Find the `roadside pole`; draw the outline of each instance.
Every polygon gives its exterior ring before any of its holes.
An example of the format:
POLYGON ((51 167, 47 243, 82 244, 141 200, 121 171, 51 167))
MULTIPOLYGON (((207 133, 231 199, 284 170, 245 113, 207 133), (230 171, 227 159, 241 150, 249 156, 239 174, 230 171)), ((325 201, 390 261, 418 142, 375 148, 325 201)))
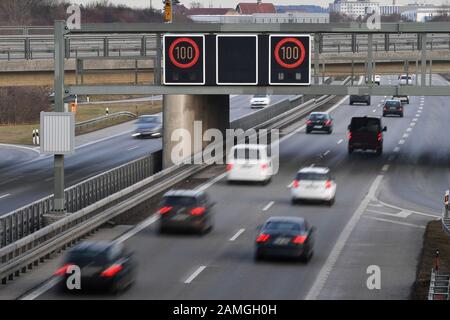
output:
POLYGON ((445 209, 444 216, 446 218, 448 218, 449 204, 449 200, 450 190, 448 190, 445 192, 444 199, 444 204, 445 208, 444 211, 445 209))

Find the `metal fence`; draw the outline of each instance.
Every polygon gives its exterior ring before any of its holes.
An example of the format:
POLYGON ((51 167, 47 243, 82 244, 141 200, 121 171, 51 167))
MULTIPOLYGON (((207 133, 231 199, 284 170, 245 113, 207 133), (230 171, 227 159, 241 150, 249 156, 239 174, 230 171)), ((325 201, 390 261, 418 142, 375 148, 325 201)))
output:
MULTIPOLYGON (((69 213, 78 211, 92 204, 151 176, 155 173, 161 171, 162 165, 162 151, 158 151, 149 155, 90 178, 65 190, 66 207, 69 213)), ((53 196, 47 197, 0 217, 0 247, 3 247, 28 235, 38 230, 44 226, 45 215, 51 213, 53 208, 53 196)))
POLYGON ((449 293, 450 275, 441 274, 434 267, 431 272, 430 284, 429 289, 428 300, 449 300, 449 293))

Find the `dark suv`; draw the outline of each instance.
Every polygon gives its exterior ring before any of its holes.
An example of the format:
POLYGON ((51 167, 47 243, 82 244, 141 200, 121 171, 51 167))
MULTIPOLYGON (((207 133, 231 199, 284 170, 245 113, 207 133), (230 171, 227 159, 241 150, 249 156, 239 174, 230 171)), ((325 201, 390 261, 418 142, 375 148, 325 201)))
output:
POLYGON ((174 230, 196 231, 200 233, 205 233, 209 231, 213 228, 213 208, 214 204, 206 193, 202 191, 190 190, 171 190, 164 195, 160 205, 159 213, 160 215, 160 233, 170 230, 174 230))
POLYGON ((324 112, 312 112, 308 118, 307 122, 306 123, 306 133, 308 134, 315 130, 320 131, 324 131, 329 134, 331 134, 333 129, 333 121, 331 117, 328 113, 324 112))
POLYGON ((387 115, 397 115, 401 117, 405 116, 404 115, 403 107, 401 101, 399 100, 386 100, 386 101, 383 108, 383 117, 385 117, 387 115))
POLYGON ((369 95, 351 95, 349 99, 350 106, 351 105, 353 105, 355 103, 364 103, 368 105, 372 104, 371 103, 371 96, 369 95))
POLYGON ((387 131, 387 128, 382 126, 381 118, 377 117, 366 117, 353 117, 349 126, 348 127, 348 153, 351 154, 355 150, 371 150, 375 151, 377 155, 381 155, 383 148, 383 132, 387 131))

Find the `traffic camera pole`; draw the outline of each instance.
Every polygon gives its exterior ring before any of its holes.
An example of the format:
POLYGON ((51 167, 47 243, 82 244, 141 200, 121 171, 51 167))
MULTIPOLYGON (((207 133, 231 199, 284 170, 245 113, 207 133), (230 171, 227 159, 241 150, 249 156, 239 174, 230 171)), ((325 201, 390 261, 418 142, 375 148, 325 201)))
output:
MULTIPOLYGON (((64 21, 55 21, 54 30, 54 49, 55 51, 54 84, 55 97, 54 112, 64 112, 64 97, 65 93, 64 82, 64 71, 65 49, 64 37, 66 25, 64 21)), ((53 209, 54 213, 65 213, 64 177, 64 155, 54 154, 54 198, 53 209)))

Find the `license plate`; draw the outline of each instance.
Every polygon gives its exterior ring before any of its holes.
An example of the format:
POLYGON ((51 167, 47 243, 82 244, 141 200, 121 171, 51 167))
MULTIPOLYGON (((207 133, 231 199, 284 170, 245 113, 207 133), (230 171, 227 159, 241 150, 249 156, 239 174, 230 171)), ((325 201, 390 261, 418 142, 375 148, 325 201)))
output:
POLYGON ((172 217, 172 220, 177 221, 182 221, 186 220, 188 216, 183 214, 179 214, 181 215, 176 215, 172 217))
POLYGON ((323 127, 321 126, 317 125, 313 127, 316 129, 320 129, 323 127))
POLYGON ((254 166, 250 165, 242 165, 241 167, 245 169, 250 169, 254 166))
POLYGON ((287 245, 290 241, 292 239, 284 237, 283 237, 279 237, 275 239, 274 244, 277 245, 287 245))

